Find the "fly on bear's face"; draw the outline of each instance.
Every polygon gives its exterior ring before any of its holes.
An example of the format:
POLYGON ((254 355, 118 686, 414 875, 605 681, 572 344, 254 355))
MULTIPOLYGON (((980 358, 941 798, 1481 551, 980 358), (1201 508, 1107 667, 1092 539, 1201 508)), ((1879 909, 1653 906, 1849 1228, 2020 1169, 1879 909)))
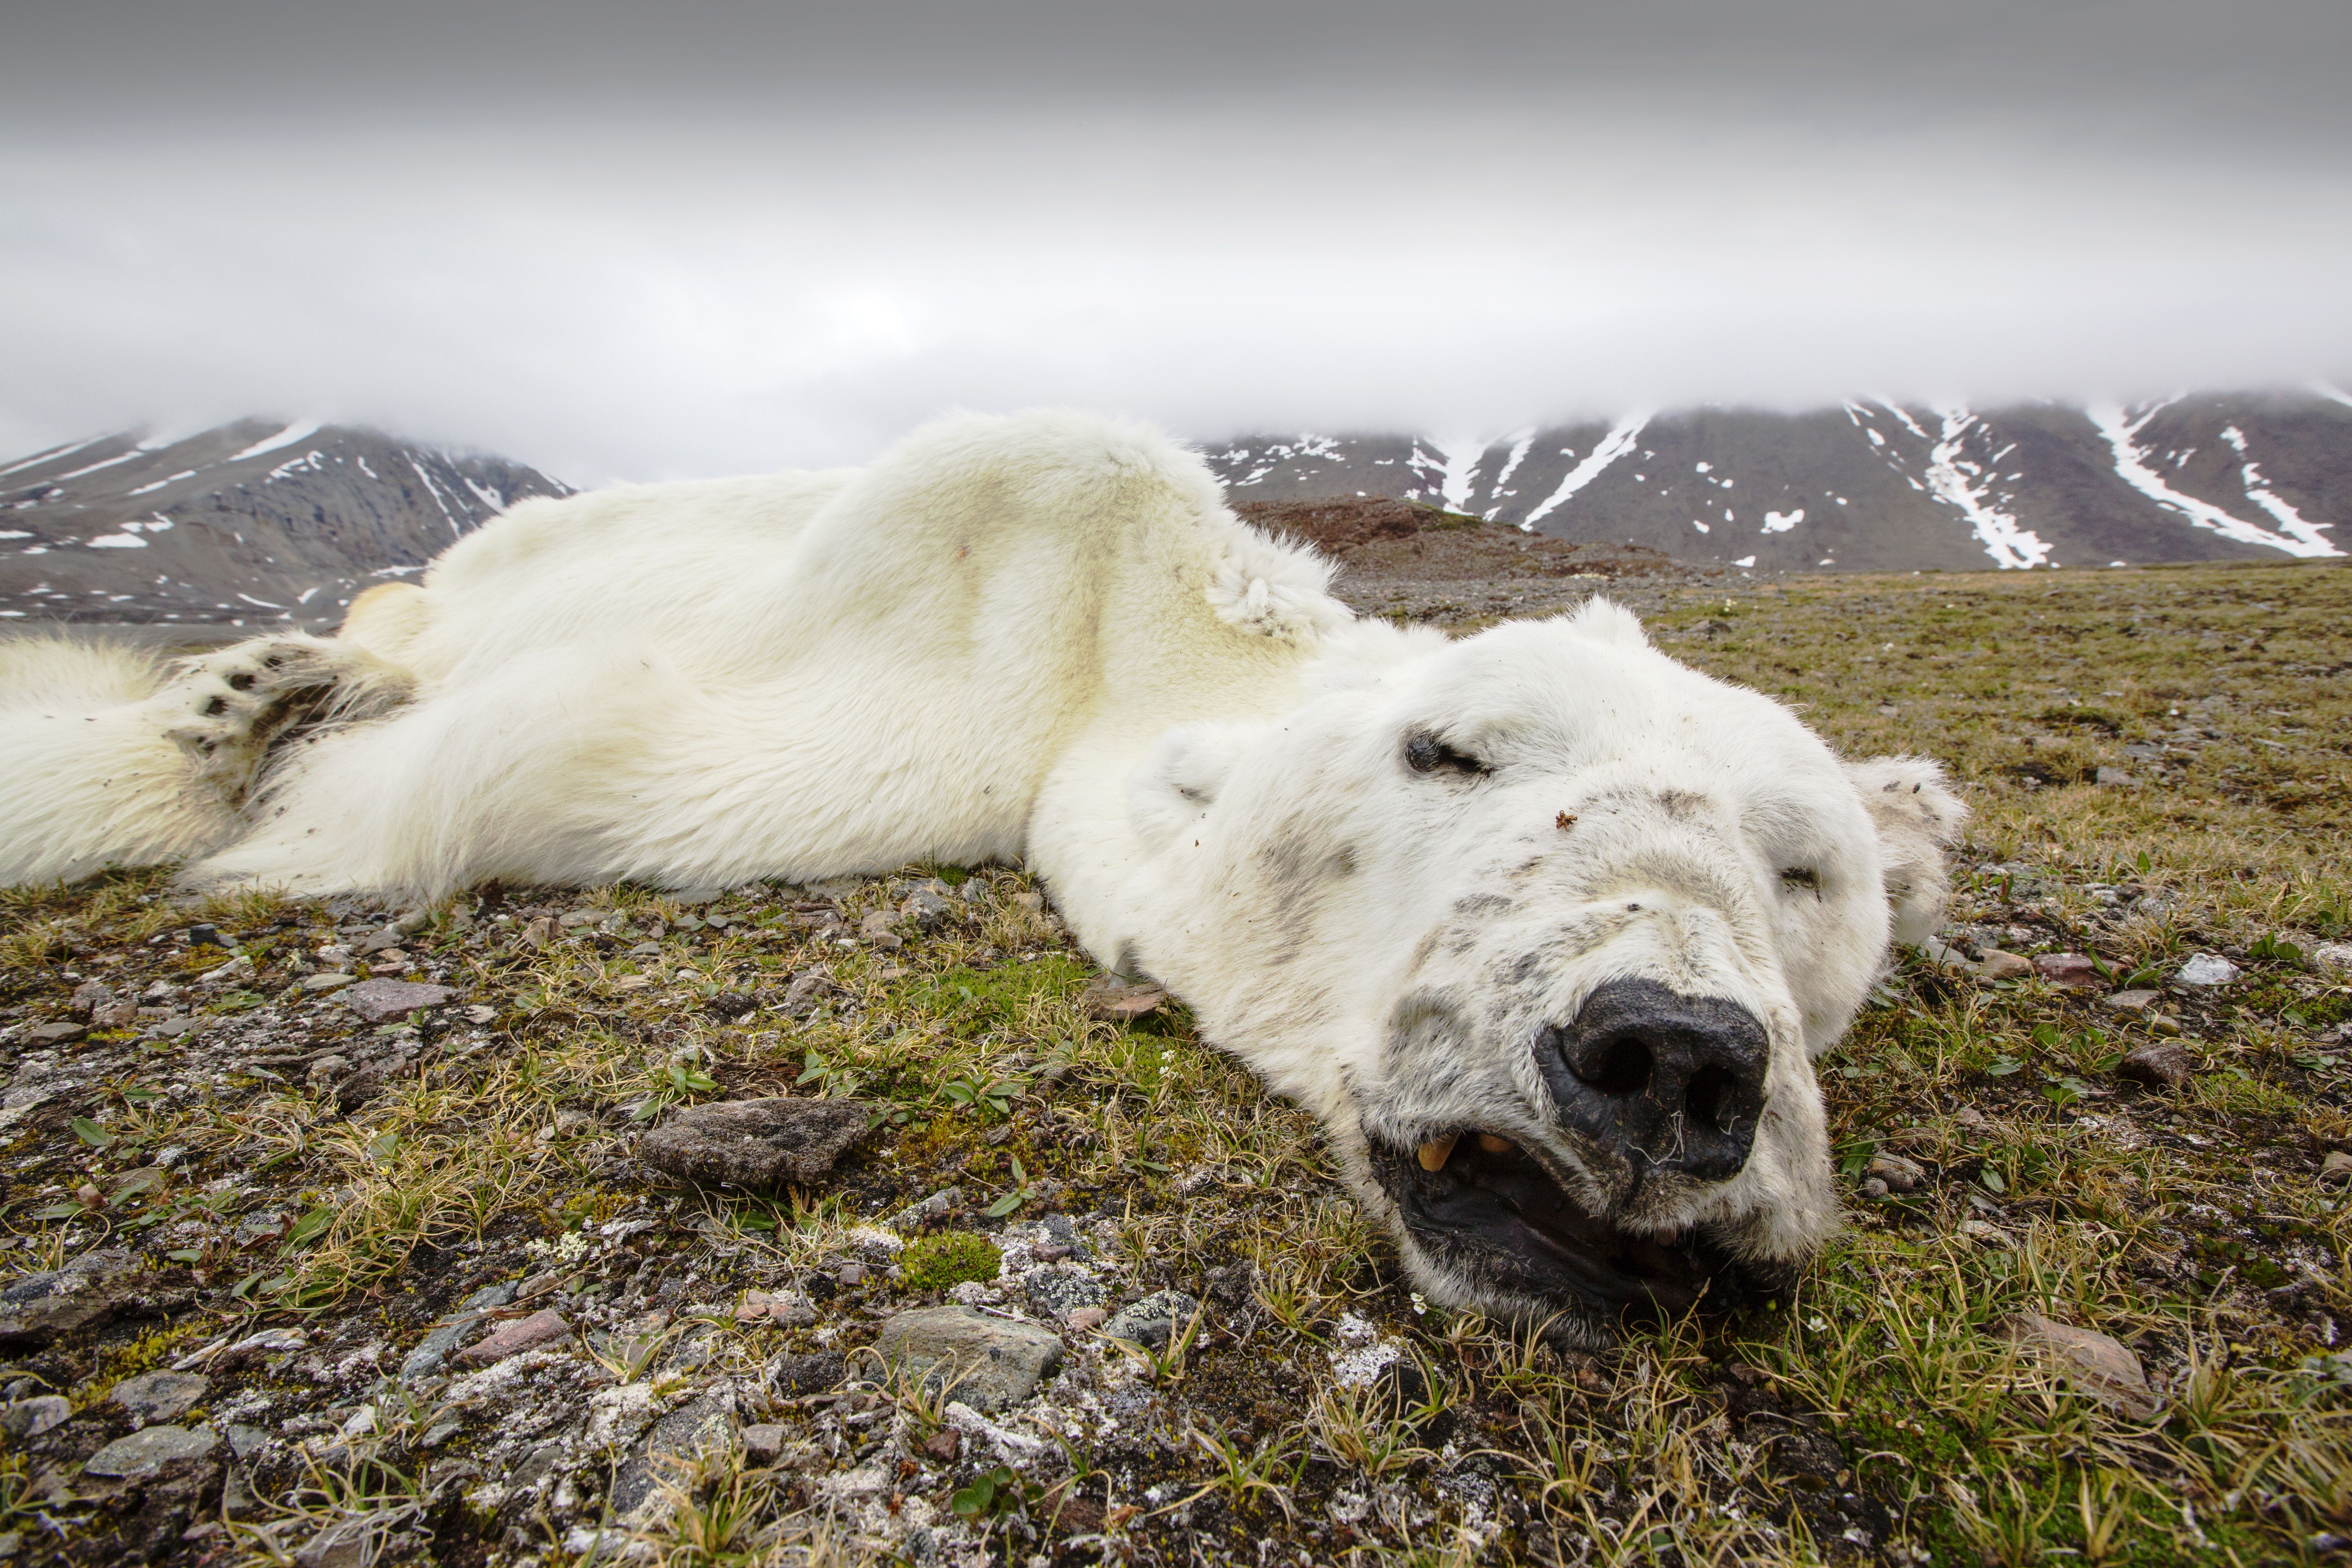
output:
POLYGON ((1810 1062, 1843 1030, 1885 958, 1895 902, 1936 899, 1936 844, 1962 816, 1929 764, 1897 761, 1849 768, 1778 703, 1691 672, 1652 649, 1633 617, 1603 605, 1572 620, 1509 625, 1461 643, 1428 646, 1266 725, 1173 740, 1136 786, 1144 809, 1156 780, 1192 804, 1192 818, 1168 837, 1173 900, 1227 911, 1217 938, 1192 930, 1181 945, 1240 984, 1196 980, 1175 948, 1168 960, 1211 1035, 1322 1111, 1356 1181, 1431 1297, 1601 1335, 1628 1312, 1674 1312, 1770 1288, 1831 1233, 1837 1214, 1822 1110, 1810 1062))

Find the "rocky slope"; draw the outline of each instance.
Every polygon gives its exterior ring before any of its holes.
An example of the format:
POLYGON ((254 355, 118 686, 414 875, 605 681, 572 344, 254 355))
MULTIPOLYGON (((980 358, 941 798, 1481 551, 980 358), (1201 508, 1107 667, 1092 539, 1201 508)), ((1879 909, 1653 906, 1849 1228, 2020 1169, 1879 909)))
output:
POLYGON ((2346 553, 2333 529, 2352 513, 2352 404, 2336 395, 2202 394, 2135 406, 2034 403, 1991 410, 1855 402, 1799 415, 1710 406, 1451 441, 1413 435, 1244 435, 1208 449, 1236 502, 1360 496, 1423 500, 1559 539, 1645 545, 1684 560, 1760 570, 1959 570, 2337 556, 2346 553))
POLYGON ((373 583, 418 572, 444 547, 521 498, 569 494, 569 488, 527 467, 499 458, 437 451, 365 429, 248 419, 181 439, 154 442, 131 434, 105 437, 0 465, 0 618, 21 624, 42 621, 153 623, 168 626, 334 625, 351 598, 373 583))

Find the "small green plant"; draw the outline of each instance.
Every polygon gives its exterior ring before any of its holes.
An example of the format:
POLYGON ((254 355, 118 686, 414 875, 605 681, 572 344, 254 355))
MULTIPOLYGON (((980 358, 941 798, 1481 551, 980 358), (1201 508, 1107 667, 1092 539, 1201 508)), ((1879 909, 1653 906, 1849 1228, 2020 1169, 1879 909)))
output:
POLYGON ((1008 1467, 999 1466, 952 1494, 950 1506, 958 1518, 971 1522, 985 1522, 1004 1514, 1034 1505, 1043 1499, 1043 1488, 1025 1480, 1008 1467))
POLYGON ((905 1286, 910 1289, 945 1289, 967 1281, 986 1281, 999 1277, 1002 1256, 997 1247, 984 1237, 969 1233, 949 1233, 915 1241, 901 1253, 899 1262, 905 1286))

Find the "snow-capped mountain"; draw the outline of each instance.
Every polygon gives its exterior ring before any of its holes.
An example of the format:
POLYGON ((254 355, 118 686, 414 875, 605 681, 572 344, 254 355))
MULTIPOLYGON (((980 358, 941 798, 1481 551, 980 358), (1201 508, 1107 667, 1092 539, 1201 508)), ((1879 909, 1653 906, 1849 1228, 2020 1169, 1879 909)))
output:
POLYGON ((499 458, 433 450, 365 429, 251 419, 168 442, 130 434, 98 437, 0 465, 0 621, 19 625, 45 620, 209 625, 332 626, 352 596, 372 584, 417 573, 443 548, 520 499, 571 493, 569 488, 529 468, 499 458))
POLYGON ((1463 439, 1407 436, 1246 436, 1208 447, 1208 458, 1236 501, 1353 495, 1416 499, 1559 538, 1639 543, 1683 558, 1761 569, 1945 570, 2337 556, 2351 550, 2352 489, 2352 399, 2330 389, 2320 395, 2195 395, 2132 406, 2036 403, 1988 410, 1859 401, 1797 415, 1709 406, 1463 439))

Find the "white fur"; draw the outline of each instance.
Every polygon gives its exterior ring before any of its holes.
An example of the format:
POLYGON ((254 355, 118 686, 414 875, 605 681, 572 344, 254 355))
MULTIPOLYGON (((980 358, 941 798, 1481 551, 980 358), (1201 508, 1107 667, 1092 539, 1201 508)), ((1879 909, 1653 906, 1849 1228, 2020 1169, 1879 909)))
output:
MULTIPOLYGON (((1575 617, 1507 625, 1465 640, 1354 619, 1327 591, 1328 564, 1239 523, 1200 460, 1149 429, 1063 413, 939 422, 865 469, 661 486, 528 502, 448 550, 418 585, 367 595, 334 645, 274 638, 166 678, 123 657, 22 643, 9 655, 0 726, 19 805, 0 831, 0 880, 78 877, 107 861, 197 857, 191 877, 432 896, 475 882, 720 884, 1026 857, 1086 946, 1106 963, 1159 975, 1195 1007, 1205 1034, 1323 1116, 1360 1177, 1364 1141, 1472 1124, 1543 1144, 1549 1105, 1526 1041, 1607 979, 1635 974, 1740 1002, 1768 1024, 1772 1044, 1765 1127, 1745 1172, 1704 1191, 1654 1183, 1622 1225, 1719 1224, 1755 1258, 1800 1258, 1833 1221, 1822 1110, 1808 1063, 1843 1031, 1884 954, 1892 897, 1914 927, 1941 897, 1937 847, 1962 817, 1929 764, 1893 759, 1847 771, 1784 708, 1658 655, 1632 614, 1597 600, 1575 617), (335 671, 358 693, 236 787, 201 787, 236 740, 192 724, 232 668, 335 671), (1475 782, 1415 774, 1399 761, 1405 737, 1429 730, 1494 764, 1475 782), (1418 1060, 1401 1041, 1399 1011, 1434 996, 1465 1019, 1441 1061, 1418 1060)), ((262 683, 251 723, 282 722, 262 683)))

